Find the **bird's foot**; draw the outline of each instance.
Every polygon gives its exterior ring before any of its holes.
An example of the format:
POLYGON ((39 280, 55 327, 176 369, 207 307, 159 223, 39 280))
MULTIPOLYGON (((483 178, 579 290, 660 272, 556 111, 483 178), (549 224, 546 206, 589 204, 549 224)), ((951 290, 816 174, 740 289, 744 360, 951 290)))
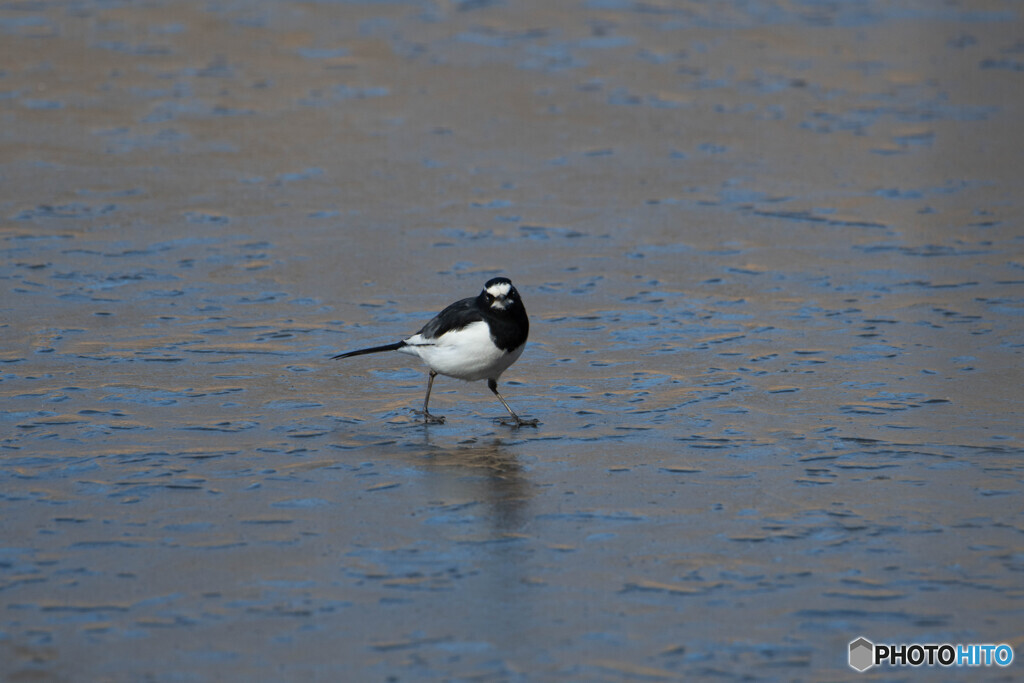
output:
POLYGON ((516 416, 510 417, 496 418, 499 423, 503 425, 515 428, 524 427, 536 427, 541 423, 536 419, 525 419, 516 416))
POLYGON ((424 424, 445 424, 445 417, 443 416, 434 415, 428 412, 418 413, 423 416, 424 424))

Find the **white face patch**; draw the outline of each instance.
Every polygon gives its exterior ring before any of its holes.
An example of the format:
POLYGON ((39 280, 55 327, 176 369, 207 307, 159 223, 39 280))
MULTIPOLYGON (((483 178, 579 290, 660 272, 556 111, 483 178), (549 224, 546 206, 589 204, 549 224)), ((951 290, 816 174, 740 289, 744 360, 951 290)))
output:
POLYGON ((491 286, 486 289, 487 293, 496 298, 507 296, 511 289, 511 284, 506 282, 500 282, 491 286))
POLYGON ((490 306, 499 310, 503 310, 507 307, 508 303, 507 297, 511 290, 511 284, 506 282, 499 282, 486 288, 486 292, 492 299, 490 306))

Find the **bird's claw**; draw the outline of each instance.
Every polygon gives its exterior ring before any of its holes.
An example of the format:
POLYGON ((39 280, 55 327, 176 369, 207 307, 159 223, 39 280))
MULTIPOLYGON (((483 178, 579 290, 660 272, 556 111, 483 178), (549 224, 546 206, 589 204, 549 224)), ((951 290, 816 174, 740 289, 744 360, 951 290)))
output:
POLYGON ((504 426, 515 428, 524 427, 536 427, 540 424, 538 419, 524 419, 516 417, 514 418, 496 418, 498 422, 504 426))

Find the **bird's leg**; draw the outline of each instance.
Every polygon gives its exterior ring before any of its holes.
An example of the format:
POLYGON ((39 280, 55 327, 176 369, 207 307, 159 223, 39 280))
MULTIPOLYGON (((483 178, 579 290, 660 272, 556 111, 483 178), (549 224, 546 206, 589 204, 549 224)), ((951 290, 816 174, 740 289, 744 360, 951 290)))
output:
POLYGON ((428 405, 434 379, 438 373, 434 370, 430 370, 427 389, 424 404, 423 413, 425 424, 441 424, 445 422, 445 416, 434 416, 429 412, 428 405))
POLYGON ((535 419, 524 420, 515 413, 498 391, 497 386, 497 382, 493 379, 488 379, 488 387, 500 401, 509 413, 513 421, 513 426, 517 427, 526 426, 536 426, 540 423, 535 419))

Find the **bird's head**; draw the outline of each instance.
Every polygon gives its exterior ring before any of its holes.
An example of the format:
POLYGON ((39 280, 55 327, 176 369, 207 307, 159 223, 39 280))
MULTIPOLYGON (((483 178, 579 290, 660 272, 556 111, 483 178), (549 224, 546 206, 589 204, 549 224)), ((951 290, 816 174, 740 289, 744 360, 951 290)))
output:
POLYGON ((498 277, 490 280, 486 283, 482 292, 481 296, 485 303, 492 309, 499 311, 505 311, 519 301, 519 296, 517 291, 509 279, 502 277, 498 277))

